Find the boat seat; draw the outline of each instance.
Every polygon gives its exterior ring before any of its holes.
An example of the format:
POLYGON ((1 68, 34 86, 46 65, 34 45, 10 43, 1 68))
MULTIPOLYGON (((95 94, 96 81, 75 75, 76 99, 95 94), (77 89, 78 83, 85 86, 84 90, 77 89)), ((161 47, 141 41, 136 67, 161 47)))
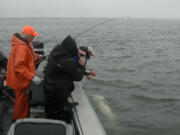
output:
POLYGON ((45 104, 44 94, 43 87, 43 81, 38 85, 36 85, 33 83, 30 84, 30 91, 32 92, 31 97, 31 101, 30 102, 31 106, 44 106, 45 104))
POLYGON ((40 119, 34 119, 30 118, 28 119, 22 119, 18 120, 13 124, 11 126, 9 130, 7 135, 73 135, 73 130, 71 125, 65 123, 65 122, 58 120, 40 119))

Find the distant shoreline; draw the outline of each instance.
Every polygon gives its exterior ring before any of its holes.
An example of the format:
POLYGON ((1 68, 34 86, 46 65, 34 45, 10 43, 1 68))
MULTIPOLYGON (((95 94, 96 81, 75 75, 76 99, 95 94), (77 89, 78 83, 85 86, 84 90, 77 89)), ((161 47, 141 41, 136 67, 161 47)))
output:
POLYGON ((138 17, 140 18, 136 17, 0 17, 0 19, 114 19, 112 18, 116 19, 114 18, 121 19, 133 19, 137 20, 135 19, 140 19, 145 20, 143 19, 150 20, 180 20, 180 18, 142 18, 138 17))

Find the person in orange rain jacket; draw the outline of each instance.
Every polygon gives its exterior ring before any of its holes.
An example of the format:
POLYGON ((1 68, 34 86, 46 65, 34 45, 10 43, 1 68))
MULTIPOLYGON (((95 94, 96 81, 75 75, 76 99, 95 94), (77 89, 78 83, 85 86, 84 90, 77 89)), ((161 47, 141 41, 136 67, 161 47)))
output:
POLYGON ((24 26, 22 32, 22 34, 17 33, 12 36, 11 43, 12 45, 11 50, 8 61, 7 72, 7 80, 6 84, 14 90, 16 96, 15 100, 13 118, 12 120, 14 121, 18 119, 27 118, 29 117, 29 96, 26 91, 29 87, 31 81, 35 83, 36 85, 40 84, 41 80, 36 74, 35 61, 38 60, 38 54, 35 54, 34 51, 32 44, 33 38, 39 35, 39 34, 35 32, 34 28, 31 26, 24 26))

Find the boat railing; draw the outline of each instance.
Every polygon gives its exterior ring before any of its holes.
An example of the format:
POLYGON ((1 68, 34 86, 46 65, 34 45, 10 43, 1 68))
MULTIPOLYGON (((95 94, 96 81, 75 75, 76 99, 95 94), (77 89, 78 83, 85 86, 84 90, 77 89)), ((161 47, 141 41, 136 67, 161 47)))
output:
POLYGON ((78 116, 76 107, 75 106, 72 110, 73 114, 72 120, 75 132, 76 135, 83 135, 83 131, 81 126, 80 123, 79 116, 78 116))

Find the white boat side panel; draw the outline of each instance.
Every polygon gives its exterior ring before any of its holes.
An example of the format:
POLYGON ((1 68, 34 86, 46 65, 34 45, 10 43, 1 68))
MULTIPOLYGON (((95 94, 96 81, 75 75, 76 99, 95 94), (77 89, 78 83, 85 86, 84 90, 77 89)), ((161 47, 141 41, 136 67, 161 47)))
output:
POLYGON ((83 135, 106 135, 105 131, 100 122, 97 116, 88 99, 84 92, 84 90, 82 89, 80 84, 78 83, 76 83, 76 88, 73 93, 74 94, 72 94, 75 101, 79 102, 79 105, 77 107, 77 113, 79 117, 80 123, 83 131, 83 135))

